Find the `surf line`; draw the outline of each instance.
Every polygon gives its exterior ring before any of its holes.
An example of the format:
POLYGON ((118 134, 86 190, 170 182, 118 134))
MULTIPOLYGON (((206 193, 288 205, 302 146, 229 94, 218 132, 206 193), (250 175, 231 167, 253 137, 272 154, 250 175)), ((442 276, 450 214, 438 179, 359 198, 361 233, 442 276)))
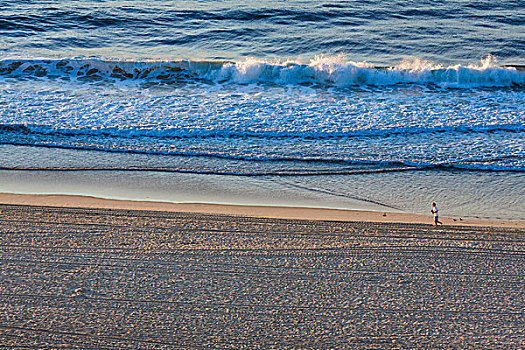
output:
POLYGON ((428 166, 414 166, 412 167, 402 167, 374 169, 346 170, 331 170, 309 171, 300 170, 257 172, 238 172, 232 171, 210 170, 185 169, 177 168, 163 168, 103 167, 84 167, 64 168, 42 167, 0 167, 0 171, 16 171, 43 172, 47 171, 52 172, 87 172, 91 171, 98 172, 144 172, 175 173, 205 175, 237 176, 250 177, 277 176, 285 177, 298 176, 316 176, 339 175, 355 175, 375 173, 401 172, 408 171, 416 171, 427 170, 433 168, 428 166))

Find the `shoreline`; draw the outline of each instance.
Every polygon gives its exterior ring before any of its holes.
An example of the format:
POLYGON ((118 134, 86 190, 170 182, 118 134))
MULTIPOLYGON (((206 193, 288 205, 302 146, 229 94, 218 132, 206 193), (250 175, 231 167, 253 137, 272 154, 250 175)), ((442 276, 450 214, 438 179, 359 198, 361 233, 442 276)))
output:
MULTIPOLYGON (((388 223, 423 224, 433 225, 433 217, 419 214, 337 209, 323 208, 228 204, 198 203, 179 203, 152 201, 109 199, 91 196, 55 194, 22 194, 0 193, 0 204, 11 205, 37 206, 71 208, 104 209, 151 211, 228 215, 244 217, 255 217, 279 219, 292 219, 322 221, 354 221, 388 223)), ((439 218, 445 226, 453 225, 470 226, 516 228, 525 229, 525 221, 519 220, 515 221, 443 217, 439 218)))

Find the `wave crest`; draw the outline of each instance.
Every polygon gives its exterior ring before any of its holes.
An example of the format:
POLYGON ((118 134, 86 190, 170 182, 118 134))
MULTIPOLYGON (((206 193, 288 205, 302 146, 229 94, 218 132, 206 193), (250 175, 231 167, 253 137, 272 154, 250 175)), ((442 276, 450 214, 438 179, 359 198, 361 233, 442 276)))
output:
POLYGON ((173 84, 201 82, 212 83, 292 85, 299 84, 345 87, 365 85, 376 86, 389 86, 399 84, 411 84, 434 85, 442 87, 464 88, 487 87, 517 87, 525 86, 525 72, 519 67, 497 66, 494 58, 489 55, 479 64, 444 66, 417 58, 406 59, 393 67, 377 67, 365 62, 353 62, 341 55, 332 57, 318 56, 306 64, 294 61, 276 62, 257 59, 247 59, 241 62, 221 61, 193 61, 189 60, 171 61, 115 61, 90 58, 46 59, 8 59, 0 60, 0 78, 46 78, 85 82, 104 81, 108 82, 131 81, 140 83, 173 84))
POLYGON ((519 124, 498 124, 490 125, 422 127, 393 127, 381 129, 361 129, 333 132, 311 131, 294 131, 262 130, 257 132, 245 130, 219 129, 214 130, 190 128, 189 129, 179 128, 155 129, 125 126, 119 127, 91 127, 59 128, 48 125, 24 124, 0 124, 0 143, 9 140, 15 140, 28 135, 40 136, 45 137, 50 136, 59 138, 84 136, 90 138, 105 137, 123 139, 130 139, 141 138, 175 140, 218 139, 248 139, 246 138, 269 140, 281 139, 318 140, 340 140, 356 138, 386 138, 404 136, 440 134, 491 134, 500 132, 511 133, 525 133, 525 125, 519 124))

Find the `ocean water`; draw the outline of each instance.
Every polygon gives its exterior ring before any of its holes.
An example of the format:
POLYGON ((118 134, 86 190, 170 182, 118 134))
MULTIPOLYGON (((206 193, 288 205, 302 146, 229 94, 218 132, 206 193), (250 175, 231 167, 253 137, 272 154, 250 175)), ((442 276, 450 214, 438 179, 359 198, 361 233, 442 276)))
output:
POLYGON ((416 3, 404 1, 202 1, 127 1, 0 1, 0 192, 76 193, 118 198, 229 203, 295 205, 428 213, 431 201, 439 202, 442 215, 525 220, 525 4, 521 1, 421 1, 416 3))

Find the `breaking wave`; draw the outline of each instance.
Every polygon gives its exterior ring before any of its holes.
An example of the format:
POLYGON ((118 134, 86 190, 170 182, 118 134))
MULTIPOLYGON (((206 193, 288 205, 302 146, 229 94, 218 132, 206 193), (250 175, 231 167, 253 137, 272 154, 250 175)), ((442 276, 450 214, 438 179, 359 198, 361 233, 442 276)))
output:
POLYGON ((223 61, 194 61, 190 60, 168 61, 134 61, 106 60, 90 58, 44 59, 0 59, 0 78, 35 79, 43 78, 82 82, 130 82, 161 84, 180 84, 201 82, 208 83, 292 85, 296 84, 340 87, 361 86, 390 86, 398 84, 416 84, 455 88, 525 87, 525 69, 521 66, 498 66, 495 59, 489 55, 478 64, 445 66, 417 58, 407 59, 392 67, 377 67, 365 62, 353 62, 340 55, 331 57, 318 56, 308 63, 289 61, 272 62, 267 60, 249 59, 241 62, 223 61))

